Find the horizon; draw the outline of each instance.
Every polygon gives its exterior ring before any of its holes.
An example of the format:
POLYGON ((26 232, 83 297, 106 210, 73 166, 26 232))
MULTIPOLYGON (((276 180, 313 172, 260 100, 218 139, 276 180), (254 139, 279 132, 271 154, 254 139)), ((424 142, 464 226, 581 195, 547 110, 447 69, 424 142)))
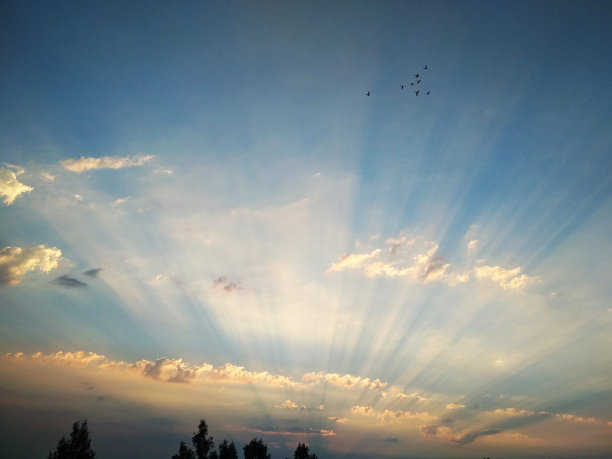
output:
POLYGON ((264 439, 274 459, 290 457, 301 442, 320 458, 514 458, 609 457, 612 453, 612 231, 612 96, 611 2, 569 2, 209 2, 51 3, 10 2, 3 7, 0 130, 0 457, 45 457, 76 420, 88 419, 93 448, 100 457, 170 458, 204 418, 216 443, 226 438, 240 449, 253 437, 264 439))

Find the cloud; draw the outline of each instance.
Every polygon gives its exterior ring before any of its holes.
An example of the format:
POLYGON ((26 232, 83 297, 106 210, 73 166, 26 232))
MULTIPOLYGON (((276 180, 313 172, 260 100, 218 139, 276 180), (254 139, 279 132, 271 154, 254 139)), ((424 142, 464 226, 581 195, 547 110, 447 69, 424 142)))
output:
POLYGON ((181 359, 170 359, 163 357, 157 359, 153 362, 142 360, 136 363, 135 367, 140 370, 145 375, 161 381, 183 383, 187 382, 195 378, 202 372, 207 371, 212 369, 212 365, 208 364, 204 364, 201 366, 190 366, 181 359))
POLYGON ((405 235, 401 235, 396 238, 387 238, 388 251, 384 252, 379 248, 369 253, 353 254, 344 254, 337 262, 333 263, 327 271, 329 273, 347 270, 362 270, 366 276, 372 278, 385 276, 390 277, 409 277, 422 282, 438 281, 446 278, 446 272, 450 264, 444 262, 444 258, 437 253, 439 246, 431 241, 422 241, 421 245, 416 244, 416 239, 408 239, 405 235))
POLYGON ((354 406, 350 409, 353 414, 362 415, 368 416, 374 414, 374 409, 370 406, 360 406, 356 405, 358 406, 354 406))
POLYGON ((229 426, 232 431, 245 431, 259 434, 270 435, 295 436, 316 435, 324 437, 330 437, 335 436, 335 431, 327 429, 321 429, 297 427, 282 427, 271 425, 272 426, 253 427, 241 425, 237 426, 229 426))
POLYGON ((381 249, 376 249, 370 253, 362 254, 345 254, 341 256, 339 260, 331 265, 327 272, 334 272, 341 271, 349 269, 357 269, 363 267, 369 261, 377 257, 381 253, 381 249))
POLYGON ((343 424, 347 422, 347 418, 343 417, 333 416, 331 416, 327 419, 333 421, 339 424, 343 424))
POLYGON ((439 426, 435 424, 428 424, 426 425, 421 425, 419 428, 421 435, 426 436, 434 436, 438 433, 439 426))
POLYGON ((458 404, 450 403, 452 404, 448 404, 446 408, 449 410, 455 410, 462 409, 466 407, 466 405, 462 404, 458 404))
POLYGON ((373 380, 369 378, 365 378, 348 374, 343 375, 335 373, 310 372, 305 374, 302 379, 303 382, 318 383, 326 382, 335 386, 348 388, 359 387, 365 388, 376 391, 380 391, 386 387, 388 383, 384 382, 379 379, 373 380))
POLYGON ((119 169, 127 167, 141 166, 150 161, 155 157, 152 155, 142 156, 124 157, 105 156, 97 158, 91 157, 82 157, 78 160, 72 159, 63 160, 62 163, 65 169, 77 173, 82 173, 90 170, 101 169, 119 169))
POLYGON ((0 286, 19 284, 26 273, 37 269, 43 272, 49 272, 57 267, 62 255, 62 251, 54 247, 48 248, 44 244, 25 248, 8 246, 0 249, 0 286))
POLYGON ((89 284, 87 284, 67 275, 62 275, 53 280, 53 283, 67 288, 76 288, 85 287, 89 284))
POLYGON ((385 410, 378 414, 379 421, 384 424, 388 423, 401 422, 418 419, 422 420, 427 419, 432 419, 435 417, 428 412, 415 412, 396 410, 385 410))
POLYGON ((238 290, 242 289, 240 281, 230 280, 225 276, 221 276, 214 281, 213 284, 215 287, 222 288, 228 293, 238 290))
POLYGON ((104 267, 98 267, 100 268, 95 268, 87 270, 88 271, 83 272, 83 274, 92 278, 96 278, 99 276, 100 272, 104 270, 104 267))
MULTIPOLYGON (((24 172, 22 168, 18 168, 17 173, 13 172, 12 170, 0 167, 0 195, 4 197, 4 202, 7 206, 13 204, 17 197, 24 193, 31 192, 34 188, 20 182, 16 177, 24 172)), ((16 168, 16 165, 11 167, 16 168)))
POLYGON ((112 370, 134 372, 164 382, 177 382, 186 383, 196 379, 243 384, 254 384, 271 387, 294 387, 300 385, 289 377, 265 372, 257 372, 247 371, 244 367, 233 365, 229 363, 216 368, 212 365, 205 362, 199 365, 191 365, 178 358, 171 359, 164 357, 159 358, 154 361, 142 360, 132 363, 121 361, 114 361, 102 355, 84 351, 72 352, 59 351, 51 354, 36 353, 29 356, 22 353, 12 354, 6 354, 5 358, 11 361, 23 361, 28 360, 46 363, 76 367, 82 367, 93 365, 102 370, 112 370))
POLYGON ((475 251, 479 243, 479 241, 475 239, 472 240, 471 239, 467 245, 467 249, 470 251, 475 251))
POLYGON ((411 399, 415 399, 419 401, 420 402, 428 401, 430 399, 414 392, 408 394, 401 392, 399 392, 395 397, 399 400, 411 399))
POLYGON ((520 291, 526 286, 537 281, 537 277, 528 276, 524 274, 521 274, 521 268, 517 267, 513 269, 505 269, 498 266, 482 266, 475 269, 476 277, 480 279, 489 279, 497 283, 505 290, 515 290, 520 291))
POLYGON ((450 440, 455 444, 460 445, 464 445, 472 442, 478 438, 483 436, 496 435, 505 431, 502 429, 490 429, 482 431, 474 432, 466 434, 456 439, 450 440))
POLYGON ((287 409, 291 410, 298 409, 301 407, 298 404, 293 401, 289 399, 288 399, 279 405, 274 405, 274 407, 279 408, 287 409))

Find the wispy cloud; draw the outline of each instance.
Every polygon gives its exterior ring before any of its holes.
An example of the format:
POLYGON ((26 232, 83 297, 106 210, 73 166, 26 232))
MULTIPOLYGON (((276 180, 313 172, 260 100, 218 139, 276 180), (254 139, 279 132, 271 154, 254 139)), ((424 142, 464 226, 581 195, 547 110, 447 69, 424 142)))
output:
POLYGON ((143 156, 121 157, 114 156, 92 157, 82 157, 79 159, 71 159, 63 160, 62 164, 65 169, 77 173, 82 173, 90 170, 103 169, 120 169, 128 167, 141 166, 150 161, 155 157, 152 155, 143 156))
POLYGON ((473 432, 468 433, 457 438, 452 440, 453 443, 459 445, 464 445, 470 443, 474 441, 480 437, 500 434, 505 431, 502 429, 489 429, 481 431, 473 432))
POLYGON ((23 168, 18 168, 15 166, 6 165, 9 167, 17 168, 16 173, 15 171, 9 169, 0 167, 0 195, 4 197, 3 201, 7 205, 11 205, 21 194, 31 192, 34 188, 22 183, 16 178, 24 172, 23 168))
POLYGON ((271 426, 254 427, 246 426, 231 426, 233 430, 252 432, 252 433, 270 435, 293 436, 317 435, 323 437, 332 437, 336 435, 335 431, 327 429, 322 429, 298 427, 284 427, 271 425, 271 426))
POLYGON ((86 287, 87 284, 75 278, 71 277, 67 275, 62 275, 53 280, 53 283, 60 286, 68 288, 77 288, 86 287))
POLYGON ((95 268, 87 270, 88 271, 83 272, 83 274, 89 277, 94 278, 98 277, 102 270, 103 272, 104 268, 105 267, 98 267, 100 268, 95 268))
POLYGON ((26 247, 25 248, 8 246, 0 249, 0 286, 19 284, 26 273, 37 269, 43 272, 49 272, 58 267, 59 261, 62 256, 61 250, 41 244, 36 246, 26 247))
POLYGON ((223 288, 228 294, 236 290, 242 289, 240 281, 228 279, 226 276, 222 276, 213 281, 213 285, 218 288, 223 288))

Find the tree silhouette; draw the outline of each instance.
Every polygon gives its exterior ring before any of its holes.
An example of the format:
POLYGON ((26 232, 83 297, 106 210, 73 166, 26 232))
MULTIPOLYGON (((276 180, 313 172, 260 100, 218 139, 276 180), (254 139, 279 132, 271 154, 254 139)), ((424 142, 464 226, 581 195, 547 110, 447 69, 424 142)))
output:
POLYGON ((249 444, 244 446, 243 450, 245 459, 270 459, 270 455, 268 452, 267 444, 265 444, 261 438, 259 439, 254 438, 249 444))
POLYGON ((228 444, 227 440, 223 440, 223 442, 219 446, 219 459, 238 459, 237 451, 234 443, 232 442, 228 444))
POLYGON ((316 455, 317 454, 309 454, 309 447, 305 444, 298 443, 298 445, 294 453, 294 459, 318 459, 316 455))
POLYGON ((180 442, 179 450, 178 454, 173 455, 171 459, 195 459, 196 457, 194 451, 190 449, 184 441, 180 442))
POLYGON ((87 420, 86 419, 81 423, 77 421, 73 425, 69 440, 64 436, 59 440, 55 452, 49 452, 48 459, 95 459, 95 453, 91 448, 91 442, 89 435, 87 420))
POLYGON ((201 419, 198 428, 198 432, 193 434, 192 439, 192 443, 195 449, 196 454, 198 459, 207 459, 210 451, 215 452, 211 450, 213 450, 214 446, 213 437, 208 435, 208 427, 206 421, 203 419, 201 419))

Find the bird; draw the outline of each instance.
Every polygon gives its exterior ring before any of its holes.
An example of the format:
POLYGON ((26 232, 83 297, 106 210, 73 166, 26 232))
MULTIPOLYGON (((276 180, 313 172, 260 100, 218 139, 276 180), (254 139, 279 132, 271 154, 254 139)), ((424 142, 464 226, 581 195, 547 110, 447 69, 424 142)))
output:
POLYGON ((428 68, 427 64, 424 68, 424 69, 428 69, 428 68))
POLYGON ((418 95, 420 91, 421 90, 416 90, 418 91, 415 91, 416 96, 418 96, 418 95))
POLYGON ((368 96, 370 96, 371 95, 369 90, 365 95, 368 96))
POLYGON ((430 93, 430 90, 428 90, 426 94, 427 95, 431 94, 430 93))
POLYGON ((419 84, 421 81, 422 80, 417 80, 417 84, 419 84))
POLYGON ((419 78, 419 74, 417 74, 416 73, 415 78, 419 78))
POLYGON ((410 85, 413 86, 414 84, 414 82, 411 82, 410 85))
POLYGON ((401 85, 401 89, 403 90, 404 89, 404 85, 401 85))

